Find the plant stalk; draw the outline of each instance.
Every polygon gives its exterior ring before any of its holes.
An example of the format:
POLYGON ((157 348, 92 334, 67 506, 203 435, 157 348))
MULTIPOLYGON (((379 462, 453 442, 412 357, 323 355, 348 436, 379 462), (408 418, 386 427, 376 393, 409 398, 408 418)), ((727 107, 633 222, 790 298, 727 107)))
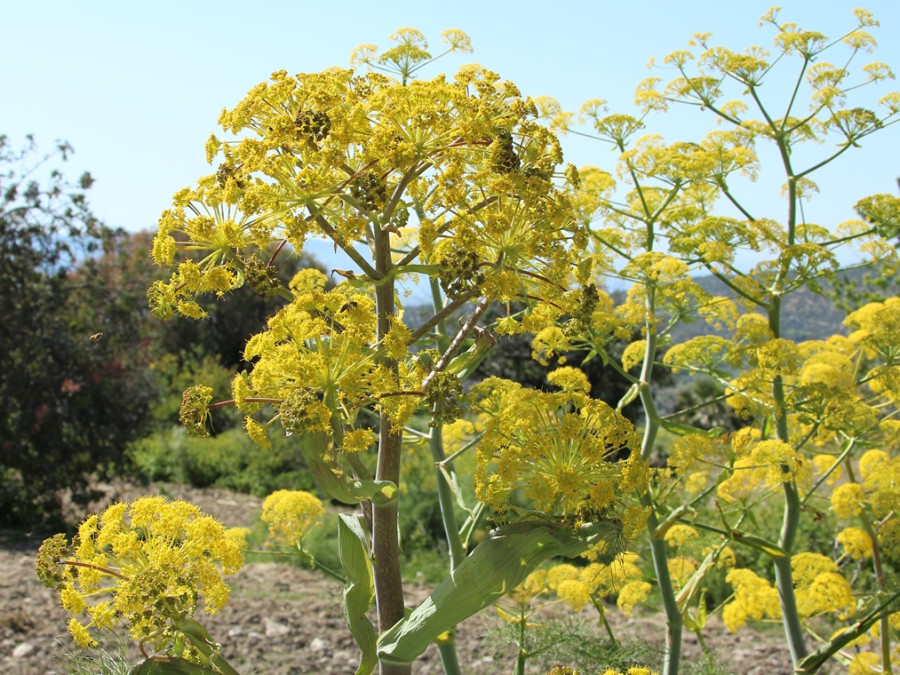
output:
MULTIPOLYGON (((375 590, 379 635, 404 618, 405 611, 400 559, 398 502, 395 500, 385 505, 372 504, 373 524, 372 541, 375 590)), ((376 480, 388 480, 399 486, 400 477, 402 426, 396 428, 383 410, 379 414, 379 444, 376 471, 376 480)), ((381 342, 389 331, 390 319, 395 313, 394 280, 390 280, 375 288, 377 326, 376 339, 381 342)), ((392 264, 390 254, 390 233, 377 227, 375 234, 375 268, 381 276, 388 276, 392 264)), ((411 673, 411 666, 380 663, 381 675, 407 675, 411 673)), ((385 358, 384 365, 397 375, 397 361, 385 358)))

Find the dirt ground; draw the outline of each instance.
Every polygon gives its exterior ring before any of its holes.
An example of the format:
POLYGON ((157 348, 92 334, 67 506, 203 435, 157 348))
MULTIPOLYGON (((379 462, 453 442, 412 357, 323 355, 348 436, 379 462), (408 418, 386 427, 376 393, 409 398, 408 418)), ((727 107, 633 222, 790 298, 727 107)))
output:
MULTIPOLYGON (((198 616, 214 638, 224 644, 224 657, 244 675, 354 674, 358 652, 343 622, 339 584, 321 575, 282 563, 249 563, 233 578, 233 592, 224 610, 214 617, 198 616)), ((41 585, 34 574, 34 558, 42 537, 0 536, 0 673, 7 675, 45 675, 66 673, 58 658, 68 641, 66 626, 67 618, 50 590, 41 585)), ((787 675, 791 672, 789 655, 775 634, 762 636, 749 631, 732 636, 717 622, 707 628, 706 638, 734 675, 787 675)), ((130 499, 144 493, 161 493, 174 498, 188 499, 229 526, 248 525, 261 508, 261 499, 222 491, 167 485, 139 489, 127 486, 109 489, 109 500, 130 499)), ((492 611, 486 611, 458 627, 457 642, 462 671, 473 675, 510 672, 514 662, 510 652, 495 657, 496 647, 484 638, 496 620, 492 611)), ((659 616, 628 619, 612 611, 609 619, 618 634, 663 639, 664 629, 659 616)), ((436 650, 432 647, 414 666, 413 673, 443 673, 436 650)), ((430 589, 416 585, 407 590, 407 602, 413 605, 425 598, 430 589)), ((685 639, 685 660, 699 658, 700 650, 692 634, 685 639)))

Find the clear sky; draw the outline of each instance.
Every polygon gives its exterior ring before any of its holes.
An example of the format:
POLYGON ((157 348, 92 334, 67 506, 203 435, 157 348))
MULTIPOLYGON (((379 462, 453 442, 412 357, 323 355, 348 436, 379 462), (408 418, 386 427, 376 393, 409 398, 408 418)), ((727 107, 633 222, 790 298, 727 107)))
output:
MULTIPOLYGON (((86 168, 97 179, 90 197, 94 212, 109 224, 133 230, 155 228, 159 213, 169 205, 172 193, 213 170, 205 163, 203 146, 223 107, 233 107, 249 89, 277 69, 299 72, 347 65, 351 49, 362 43, 387 44, 387 36, 399 27, 412 26, 424 32, 437 52, 442 29, 459 28, 471 36, 475 54, 442 59, 434 70, 452 72, 460 63, 477 61, 515 82, 526 95, 551 95, 572 110, 591 97, 608 99, 612 111, 631 112, 634 85, 651 74, 670 77, 671 71, 648 72, 647 61, 682 47, 693 32, 711 31, 715 41, 739 52, 753 43, 771 48, 772 29, 759 29, 758 18, 770 7, 769 0, 538 0, 374 1, 342 0, 291 1, 161 0, 150 2, 1 0, 2 36, 0 43, 0 128, 15 144, 27 133, 34 133, 41 146, 49 150, 55 139, 67 139, 77 151, 65 172, 73 178, 86 168)), ((824 225, 852 216, 851 205, 860 197, 877 192, 896 193, 900 166, 900 129, 900 124, 877 135, 839 164, 840 170, 820 178, 819 217, 810 219, 824 225)), ((855 3, 842 0, 782 0, 780 18, 835 37, 852 26, 855 3)), ((871 0, 865 5, 882 24, 873 30, 880 47, 865 60, 884 61, 900 73, 900 1, 871 0)), ((695 131, 713 128, 712 115, 683 110, 656 127, 669 140, 700 140, 695 131)), ((563 140, 566 160, 610 169, 614 158, 604 146, 570 136, 563 140)), ((900 83, 879 84, 877 97, 900 87, 900 83)))

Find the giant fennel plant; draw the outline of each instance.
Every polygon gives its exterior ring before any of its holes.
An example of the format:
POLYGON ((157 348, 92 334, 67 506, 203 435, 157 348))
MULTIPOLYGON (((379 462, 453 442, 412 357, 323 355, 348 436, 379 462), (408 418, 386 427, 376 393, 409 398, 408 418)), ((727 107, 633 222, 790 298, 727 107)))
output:
MULTIPOLYGON (((392 36, 396 46, 379 55, 372 46, 359 49, 355 57, 360 68, 294 75, 278 71, 219 119, 226 136, 209 138, 206 148, 215 172, 175 195, 174 206, 163 214, 153 248, 154 260, 173 269, 171 278, 150 288, 150 305, 155 315, 203 317, 203 295, 222 296, 246 283, 262 294, 282 294, 289 302, 268 321, 267 330, 249 338, 243 357, 254 366, 235 378, 229 402, 245 412, 247 433, 263 446, 272 432, 294 437, 322 491, 334 500, 360 506, 359 516, 341 516, 339 537, 347 620, 362 653, 359 672, 402 673, 436 639, 448 671, 458 671, 452 635, 453 626, 505 594, 546 558, 592 550, 599 558, 611 558, 642 523, 643 512, 621 497, 646 486, 646 464, 637 453, 634 427, 605 404, 584 394, 585 376, 562 377, 560 394, 517 392, 501 381, 467 396, 462 385, 494 339, 477 322, 490 302, 504 303, 511 309, 498 321, 497 331, 538 330, 566 313, 583 314, 576 263, 588 242, 587 230, 573 218, 568 189, 578 180, 574 167, 564 167, 558 138, 538 121, 537 107, 512 84, 478 66, 462 67, 454 78, 416 79, 412 76, 432 59, 422 34, 407 28, 392 36), (401 574, 397 495, 404 437, 422 437, 410 424, 417 414, 430 420, 429 444, 419 444, 436 462, 451 571, 425 602, 406 617, 401 574), (491 413, 475 479, 482 506, 466 505, 467 521, 458 523, 453 466, 442 451, 442 425, 459 418, 472 395, 491 413), (273 257, 298 254, 310 237, 326 237, 353 262, 354 270, 333 270, 340 283, 330 288, 326 274, 304 269, 284 288, 273 271, 273 257), (397 288, 415 275, 428 279, 435 309, 423 325, 407 326, 397 288), (475 547, 473 533, 489 521, 493 527, 475 547), (378 615, 374 626, 366 616, 373 601, 378 615), (457 328, 447 319, 464 315, 457 328)), ((204 435, 209 407, 227 403, 202 383, 185 391, 181 415, 187 430, 204 435)), ((456 30, 443 34, 450 51, 468 51, 468 38, 456 30)))
POLYGON ((761 18, 761 26, 774 31, 774 53, 756 46, 739 53, 715 44, 710 34, 694 34, 686 49, 666 55, 663 68, 676 74, 667 84, 653 76, 636 87, 637 114, 608 114, 603 101, 585 103, 580 118, 594 127, 587 133, 551 99, 541 105, 552 126, 604 140, 619 155, 615 173, 582 170, 583 187, 575 201, 590 227, 597 273, 629 281, 628 296, 607 318, 643 332, 616 361, 607 356, 608 329, 566 336, 564 326, 548 327, 535 339, 535 350, 547 359, 578 344, 602 356, 633 382, 631 396, 639 397, 646 416, 640 452, 650 460, 662 429, 679 437, 641 500, 650 508, 649 545, 668 627, 665 673, 678 673, 683 625, 700 632, 706 620, 705 579, 727 557, 734 594, 721 608, 726 626, 734 631, 751 619, 781 620, 796 671, 812 672, 832 656, 850 665, 851 672, 891 672, 897 653, 898 592, 890 577, 897 560, 896 424, 898 394, 897 343, 897 299, 870 304, 847 316, 848 334, 798 342, 785 335, 785 307, 790 296, 804 288, 818 293, 848 266, 872 266, 888 277, 897 274, 898 256, 889 239, 897 236, 900 198, 882 193, 856 203, 857 218, 825 225, 806 220, 804 209, 818 190, 813 176, 898 120, 900 92, 865 93, 894 77, 884 63, 856 64, 876 43, 869 30, 878 24, 867 10, 855 10, 856 25, 836 39, 781 20, 776 7, 761 18), (724 394, 695 405, 712 405, 724 398, 746 423, 732 434, 725 427, 695 428, 678 421, 681 411, 661 412, 650 376, 658 368, 704 375, 720 383, 724 394), (644 131, 655 114, 676 106, 690 106, 716 119, 718 127, 701 138, 670 142, 644 131), (772 148, 782 179, 783 219, 761 215, 767 208, 740 195, 762 169, 757 147, 772 148), (832 541, 839 553, 797 549, 800 527, 826 518, 839 530, 832 541), (770 559, 775 582, 741 566, 742 551, 754 550, 770 559), (713 329, 685 342, 669 345, 677 324, 705 320, 713 329), (724 291, 716 297, 690 278, 697 273, 712 275, 724 291), (780 498, 780 522, 758 522, 756 515, 780 498), (678 545, 686 534, 701 541, 686 564, 678 545))

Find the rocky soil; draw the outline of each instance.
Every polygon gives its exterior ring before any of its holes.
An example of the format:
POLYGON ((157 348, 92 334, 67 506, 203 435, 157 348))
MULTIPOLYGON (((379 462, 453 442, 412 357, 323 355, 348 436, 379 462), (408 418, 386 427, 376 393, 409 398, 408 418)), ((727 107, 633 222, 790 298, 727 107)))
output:
MULTIPOLYGON (((354 674, 358 652, 346 629, 341 610, 340 587, 334 581, 312 572, 282 563, 249 563, 233 578, 233 592, 224 610, 214 617, 198 616, 214 638, 223 643, 226 658, 244 675, 354 674)), ((66 631, 67 618, 50 590, 41 585, 33 573, 34 557, 42 537, 0 533, 0 665, 0 672, 9 675, 38 675, 61 674, 71 670, 59 658, 71 644, 66 631)), ((717 623, 707 628, 706 639, 721 656, 722 663, 735 675, 788 675, 790 660, 776 633, 760 635, 748 631, 733 636, 717 623)), ((189 500, 230 526, 249 524, 261 508, 261 499, 222 491, 166 485, 139 489, 128 486, 109 487, 109 500, 133 498, 143 493, 158 493, 189 500)), ((496 654, 497 644, 484 638, 497 621, 488 610, 460 625, 457 636, 459 656, 464 673, 479 674, 511 672, 514 658, 510 650, 496 654)), ((663 639, 664 628, 658 616, 628 619, 611 612, 610 619, 618 634, 663 639)), ((432 648, 415 664, 414 673, 442 673, 437 651, 432 648)), ((408 589, 407 600, 413 605, 427 596, 429 589, 416 585, 408 589)), ((688 635, 685 660, 699 659, 699 646, 688 635)))

